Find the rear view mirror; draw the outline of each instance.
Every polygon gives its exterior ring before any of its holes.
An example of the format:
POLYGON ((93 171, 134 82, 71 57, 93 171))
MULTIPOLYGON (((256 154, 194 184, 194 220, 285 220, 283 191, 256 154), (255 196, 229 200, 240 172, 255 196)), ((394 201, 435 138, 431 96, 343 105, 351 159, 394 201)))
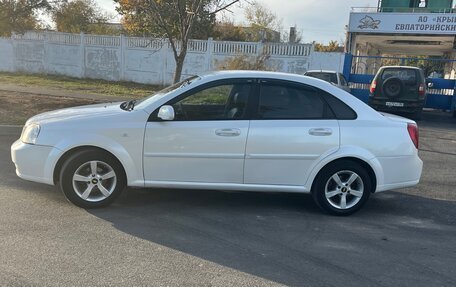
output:
POLYGON ((159 118, 165 121, 169 121, 174 120, 175 114, 174 109, 172 106, 168 105, 163 105, 165 106, 161 106, 158 113, 158 118, 159 118))

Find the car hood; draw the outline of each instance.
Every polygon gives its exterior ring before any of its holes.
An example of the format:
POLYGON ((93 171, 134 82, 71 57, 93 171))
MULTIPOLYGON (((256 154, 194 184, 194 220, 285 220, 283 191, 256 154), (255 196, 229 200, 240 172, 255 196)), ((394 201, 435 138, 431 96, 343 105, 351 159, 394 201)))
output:
POLYGON ((62 109, 47 112, 36 115, 29 119, 26 123, 37 123, 42 124, 60 121, 83 119, 98 117, 104 117, 128 112, 121 109, 120 106, 121 102, 116 102, 114 103, 100 104, 81 106, 62 109))

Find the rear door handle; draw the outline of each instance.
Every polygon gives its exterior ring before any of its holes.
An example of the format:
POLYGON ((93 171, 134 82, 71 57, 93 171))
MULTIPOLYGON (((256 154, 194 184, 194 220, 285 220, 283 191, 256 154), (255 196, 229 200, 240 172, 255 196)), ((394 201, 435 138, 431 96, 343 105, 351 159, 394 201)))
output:
POLYGON ((309 134, 315 136, 327 136, 332 135, 332 129, 328 128, 314 128, 309 130, 309 134))
POLYGON ((216 135, 219 136, 230 137, 239 136, 241 134, 241 130, 240 129, 232 128, 227 128, 225 129, 217 129, 215 132, 216 135))

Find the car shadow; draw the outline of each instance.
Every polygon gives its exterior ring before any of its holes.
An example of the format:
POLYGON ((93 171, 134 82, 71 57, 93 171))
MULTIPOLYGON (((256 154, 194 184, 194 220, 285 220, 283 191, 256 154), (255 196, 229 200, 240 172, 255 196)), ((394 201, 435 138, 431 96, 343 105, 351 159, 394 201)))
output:
POLYGON ((282 284, 298 286, 307 285, 329 285, 336 284, 338 280, 350 280, 355 284, 378 284, 376 280, 370 278, 369 273, 375 273, 370 266, 373 256, 386 257, 398 261, 405 266, 411 264, 397 254, 397 249, 413 246, 413 240, 404 245, 385 248, 383 244, 392 238, 399 238, 405 242, 410 233, 451 231, 452 236, 456 235, 455 224, 455 203, 431 200, 393 192, 374 195, 361 211, 349 217, 336 217, 322 214, 313 202, 311 196, 298 194, 234 192, 209 191, 149 189, 131 189, 126 192, 109 208, 88 210, 93 215, 109 222, 117 229, 130 235, 228 267, 282 284), (356 260, 359 265, 356 271, 345 265, 349 260, 356 260), (382 248, 364 257, 361 251, 382 248), (321 276, 326 272, 336 274, 329 277, 321 276), (376 255, 380 251, 382 256, 376 255))

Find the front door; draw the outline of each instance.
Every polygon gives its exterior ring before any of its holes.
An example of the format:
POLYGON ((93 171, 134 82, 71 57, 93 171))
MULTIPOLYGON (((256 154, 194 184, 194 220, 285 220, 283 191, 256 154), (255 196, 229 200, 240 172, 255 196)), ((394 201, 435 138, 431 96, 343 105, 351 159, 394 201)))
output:
POLYGON ((203 87, 198 87, 183 95, 179 96, 167 103, 174 108, 176 114, 174 121, 160 121, 152 115, 147 124, 144 147, 144 172, 146 183, 158 181, 189 182, 220 183, 242 183, 246 141, 249 127, 247 103, 251 92, 251 83, 246 80, 231 80, 211 84, 203 87))
POLYGON ((317 89, 284 81, 276 81, 266 80, 260 82, 260 90, 257 108, 250 125, 246 151, 245 172, 245 184, 287 185, 304 185, 311 167, 314 163, 326 155, 336 151, 339 146, 339 125, 327 103, 320 97, 317 89))

